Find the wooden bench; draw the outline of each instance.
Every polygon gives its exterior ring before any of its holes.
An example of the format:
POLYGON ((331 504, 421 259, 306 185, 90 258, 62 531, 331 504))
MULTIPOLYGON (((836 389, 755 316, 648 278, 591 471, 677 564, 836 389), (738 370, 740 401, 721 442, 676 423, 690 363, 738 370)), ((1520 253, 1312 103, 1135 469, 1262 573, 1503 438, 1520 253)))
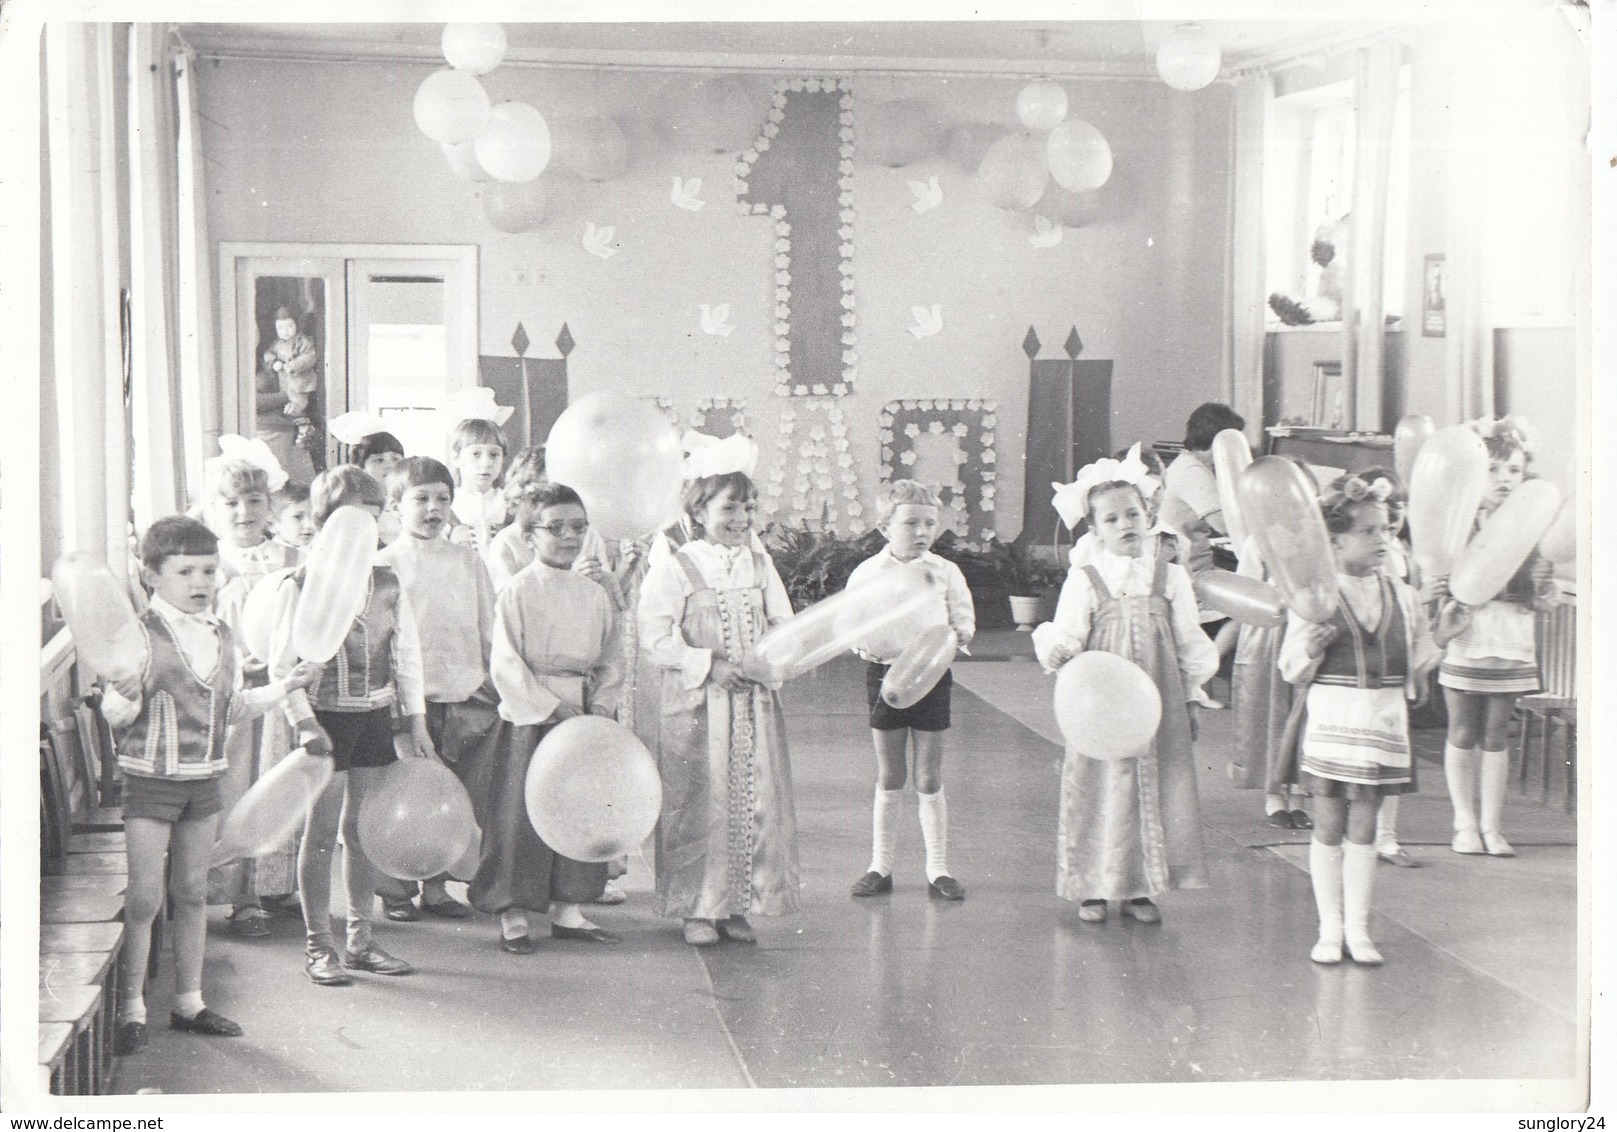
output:
POLYGON ((112 1049, 123 927, 122 922, 66 923, 41 922, 39 943, 40 983, 39 1016, 41 1065, 49 1071, 51 1092, 60 1095, 99 1095, 111 1087, 112 1049))

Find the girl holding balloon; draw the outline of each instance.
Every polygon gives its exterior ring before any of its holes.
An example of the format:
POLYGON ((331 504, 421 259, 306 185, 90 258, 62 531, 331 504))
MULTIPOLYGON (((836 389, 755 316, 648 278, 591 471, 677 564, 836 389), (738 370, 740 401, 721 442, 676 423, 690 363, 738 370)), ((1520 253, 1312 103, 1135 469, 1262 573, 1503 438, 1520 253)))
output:
MULTIPOLYGON (((1387 501, 1393 489, 1389 479, 1348 476, 1319 502, 1336 565, 1339 600, 1329 619, 1309 622, 1292 608, 1278 658, 1281 675, 1293 685, 1306 685, 1307 725, 1301 743, 1300 777, 1315 800, 1315 829, 1310 845, 1310 869, 1320 924, 1319 937, 1310 957, 1318 964, 1340 963, 1344 947, 1356 964, 1379 965, 1383 960, 1367 931, 1376 855, 1376 816, 1382 799, 1414 788, 1406 702, 1438 660, 1438 647, 1413 589, 1387 571, 1392 528, 1387 501)), ((1451 618, 1440 623, 1437 641, 1444 642, 1455 630, 1451 618)))
POLYGON ((745 467, 711 467, 687 486, 683 505, 696 537, 650 569, 642 589, 638 615, 642 649, 663 669, 660 756, 664 804, 656 835, 656 881, 661 913, 684 919, 684 939, 693 946, 715 945, 721 936, 750 943, 756 938, 747 916, 788 914, 799 906, 799 879, 795 811, 783 716, 776 688, 755 682, 742 669, 743 658, 766 631, 792 617, 791 603, 770 557, 752 546, 757 490, 745 467))
MULTIPOLYGON (((1078 903, 1081 921, 1104 922, 1109 899, 1120 901, 1123 913, 1147 924, 1161 920, 1154 898, 1174 887, 1205 887, 1199 806, 1192 748, 1192 707, 1201 684, 1218 670, 1218 655, 1200 627, 1196 600, 1187 571, 1161 555, 1159 540, 1149 537, 1147 500, 1160 486, 1137 462, 1107 459, 1083 468, 1069 494, 1089 520, 1100 546, 1092 562, 1072 569, 1062 589, 1054 620, 1035 629, 1033 643, 1042 665, 1052 673, 1086 650, 1117 654, 1145 671, 1160 698, 1161 722, 1145 749, 1104 750, 1106 719, 1063 728, 1069 741, 1062 776, 1059 820, 1057 893, 1078 903)), ((1146 713, 1151 704, 1134 703, 1120 690, 1103 697, 1120 717, 1146 713)))
MULTIPOLYGON (((1447 647, 1437 680, 1444 689, 1449 718, 1444 771, 1455 816, 1452 849, 1460 854, 1512 857, 1516 852, 1499 830, 1509 771, 1508 726, 1518 697, 1540 688, 1536 659, 1534 605, 1548 592, 1553 566, 1531 549, 1497 597, 1475 607, 1456 604, 1454 615, 1464 627, 1447 647)), ((1487 457, 1487 485, 1476 520, 1479 527, 1526 481, 1531 454, 1525 427, 1513 418, 1472 422, 1470 427, 1481 436, 1487 457)))

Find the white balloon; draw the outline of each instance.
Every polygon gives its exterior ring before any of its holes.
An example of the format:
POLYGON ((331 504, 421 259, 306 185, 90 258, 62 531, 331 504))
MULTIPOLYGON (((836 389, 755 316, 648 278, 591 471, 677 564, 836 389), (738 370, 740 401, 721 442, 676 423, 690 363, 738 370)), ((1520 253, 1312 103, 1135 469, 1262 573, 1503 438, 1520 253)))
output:
POLYGON ((520 183, 534 180, 543 172, 550 160, 552 147, 548 125, 538 110, 523 102, 504 102, 491 109, 487 128, 475 139, 475 152, 482 167, 497 180, 520 183))
POLYGON ((450 169, 457 177, 472 183, 485 183, 493 180, 478 161, 473 140, 468 140, 454 144, 439 143, 450 169))
POLYGON ((622 394, 595 393, 575 401, 556 419, 546 443, 547 474, 552 481, 572 487, 583 499, 591 525, 607 539, 636 538, 650 533, 678 512, 682 491, 683 453, 677 432, 659 411, 642 400, 622 394))
POLYGON ((451 23, 445 25, 441 39, 442 52, 452 68, 474 75, 481 75, 496 68, 503 60, 507 46, 507 37, 503 25, 496 23, 451 23))
POLYGON ((1016 106, 1018 117, 1022 124, 1029 129, 1041 132, 1051 130, 1066 117, 1069 106, 1067 91, 1057 83, 1045 81, 1026 84, 1017 95, 1016 106))
POLYGON ((491 111, 488 97, 481 84, 471 74, 449 69, 434 71, 418 88, 412 105, 417 126, 429 137, 447 145, 470 141, 481 133, 489 123, 491 111))
POLYGON ((1221 50, 1205 30, 1196 24, 1183 24, 1159 45, 1156 55, 1157 69, 1164 82, 1175 89, 1188 92, 1198 90, 1208 85, 1217 76, 1221 63, 1221 50))
POLYGON ((1066 119, 1052 130, 1046 144, 1046 153, 1050 175, 1062 187, 1074 191, 1098 188, 1106 182, 1112 172, 1113 158, 1109 144, 1097 128, 1082 119, 1066 119))

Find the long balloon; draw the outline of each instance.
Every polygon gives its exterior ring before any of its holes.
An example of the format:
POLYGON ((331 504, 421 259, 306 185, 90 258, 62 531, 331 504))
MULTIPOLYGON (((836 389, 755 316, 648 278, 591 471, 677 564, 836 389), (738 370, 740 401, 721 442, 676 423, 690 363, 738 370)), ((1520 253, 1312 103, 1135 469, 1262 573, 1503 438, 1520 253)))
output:
POLYGON ((948 670, 958 649, 958 635, 949 626, 934 626, 922 631, 893 663, 883 680, 880 692, 883 700, 892 707, 900 710, 913 706, 932 691, 948 670))
POLYGON ((270 659, 279 589, 286 576, 295 569, 290 567, 274 571, 258 581, 248 593, 242 605, 239 621, 239 633, 242 644, 255 659, 267 663, 270 659))
POLYGON ((259 856, 273 851, 283 844, 301 827, 308 811, 333 776, 334 764, 330 757, 310 755, 300 747, 268 771, 240 798, 222 823, 212 854, 212 865, 217 866, 234 860, 259 856))
POLYGON ((1213 569, 1197 574, 1192 583, 1200 605, 1219 611, 1241 623, 1261 627, 1277 628, 1284 624, 1285 605, 1278 588, 1261 580, 1222 570, 1213 569))
POLYGON ((1249 530, 1235 489, 1241 474, 1254 462, 1245 434, 1235 429, 1226 429, 1215 435, 1211 448, 1221 507, 1227 530, 1233 545, 1239 547, 1246 541, 1249 530))
POLYGON ((1529 480, 1516 487, 1505 501, 1490 516, 1456 559, 1449 581, 1449 593, 1462 604, 1474 606, 1488 602, 1502 590, 1525 561, 1553 522, 1561 499, 1559 490, 1545 480, 1529 480))
POLYGON ((1573 559, 1577 552, 1577 505, 1575 496, 1569 496, 1563 500, 1550 525, 1539 543, 1538 552, 1551 562, 1560 563, 1573 559))
POLYGON ((1488 458, 1482 440, 1474 431, 1461 425, 1436 431, 1420 448, 1410 475, 1408 521, 1414 553, 1424 578, 1447 577, 1452 571, 1457 554, 1464 548, 1473 531, 1477 513, 1488 486, 1488 458))
POLYGON ((1317 623, 1329 620, 1337 608, 1338 594, 1334 557, 1313 484, 1303 469, 1284 457, 1268 456, 1256 460, 1239 479, 1237 491, 1252 537, 1257 540, 1264 561, 1288 607, 1305 619, 1317 623))
POLYGON ((138 677, 145 668, 147 657, 146 636, 131 606, 128 594, 106 565, 83 553, 74 552, 59 559, 52 571, 52 583, 57 601, 70 630, 78 659, 96 674, 113 683, 138 677))
POLYGON ((377 545, 377 523, 369 511, 361 507, 343 506, 330 515, 311 543, 304 581, 294 613, 292 633, 293 647, 300 658, 317 664, 330 661, 364 607, 377 545))
POLYGON ((1394 439, 1395 470, 1401 481, 1407 486, 1410 481, 1412 470, 1420 449, 1435 430, 1434 424, 1430 417, 1418 413, 1403 417, 1395 428, 1394 439))
POLYGON ((742 663, 749 678, 774 685, 799 676, 848 650, 916 618, 935 597, 935 583, 922 571, 895 570, 847 589, 820 602, 763 634, 742 663))

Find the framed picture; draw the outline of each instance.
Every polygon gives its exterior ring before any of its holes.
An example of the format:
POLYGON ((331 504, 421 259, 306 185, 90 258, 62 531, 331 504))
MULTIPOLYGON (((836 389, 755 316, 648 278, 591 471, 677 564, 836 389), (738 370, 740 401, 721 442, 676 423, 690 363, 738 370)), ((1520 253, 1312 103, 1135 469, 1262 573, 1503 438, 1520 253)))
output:
POLYGON ((1347 401, 1342 364, 1336 361, 1314 362, 1310 423, 1312 427, 1322 429, 1343 429, 1347 427, 1347 401))
POLYGON ((1425 255, 1424 264, 1422 299, 1422 335, 1428 337, 1444 337, 1446 333, 1446 299, 1445 256, 1441 254, 1425 255))

